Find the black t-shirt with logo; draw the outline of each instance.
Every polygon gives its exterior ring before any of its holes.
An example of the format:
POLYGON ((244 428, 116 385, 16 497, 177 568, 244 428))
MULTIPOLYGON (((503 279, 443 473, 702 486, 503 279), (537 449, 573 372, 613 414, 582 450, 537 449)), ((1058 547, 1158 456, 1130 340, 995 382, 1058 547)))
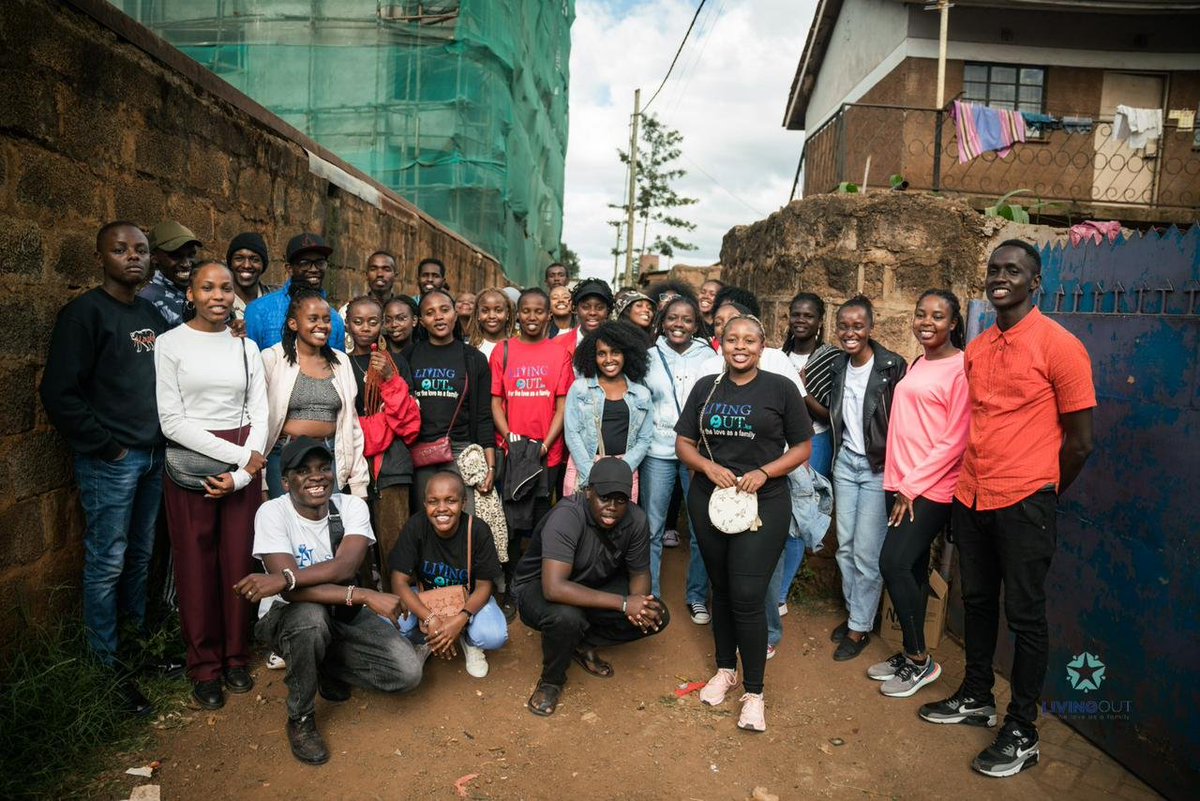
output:
MULTIPOLYGON (((467 561, 468 517, 465 513, 461 516, 458 529, 453 537, 445 539, 439 536, 425 513, 420 512, 409 519, 389 556, 389 568, 417 579, 424 589, 467 584, 467 561)), ((471 567, 472 586, 468 587, 468 593, 474 590, 474 582, 481 579, 495 582, 503 575, 491 528, 482 520, 476 518, 471 533, 473 556, 471 567)))
MULTIPOLYGON (((754 379, 740 387, 724 375, 713 391, 713 384, 720 376, 705 376, 698 380, 683 407, 675 429, 677 434, 696 442, 701 454, 740 476, 765 465, 782 455, 787 448, 812 438, 812 425, 804 403, 795 385, 785 377, 759 369, 754 379), (712 453, 711 457, 701 436, 701 425, 712 453)), ((786 477, 771 478, 760 492, 769 492, 785 486, 786 477)), ((708 482, 704 474, 696 474, 699 480, 708 482)))
POLYGON ((488 363, 478 350, 459 341, 439 346, 426 341, 414 344, 407 358, 412 372, 411 393, 420 405, 422 422, 417 442, 432 442, 449 434, 453 442, 476 442, 485 448, 494 447, 494 431, 491 413, 491 376, 488 363), (465 387, 468 397, 459 409, 459 403, 465 387))

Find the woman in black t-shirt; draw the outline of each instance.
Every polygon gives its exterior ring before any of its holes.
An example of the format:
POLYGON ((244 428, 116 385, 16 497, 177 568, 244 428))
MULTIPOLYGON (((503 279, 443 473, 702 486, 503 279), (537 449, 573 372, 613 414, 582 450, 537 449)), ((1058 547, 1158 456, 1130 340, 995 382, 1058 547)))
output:
POLYGON ((786 475, 810 457, 812 428, 803 400, 793 382, 779 375, 758 370, 758 362, 765 345, 765 332, 757 318, 747 315, 735 318, 726 325, 721 344, 726 367, 720 375, 701 378, 693 388, 676 424, 678 458, 695 472, 688 494, 688 511, 711 583, 713 596, 712 621, 718 670, 699 695, 703 703, 718 705, 737 684, 737 660, 740 652, 745 684, 739 728, 764 731, 763 686, 767 648, 767 628, 764 605, 768 584, 788 536, 792 510, 786 475), (732 487, 758 495, 759 529, 728 535, 714 528, 709 515, 709 501, 715 489, 732 487))
MULTIPOLYGON (((421 406, 421 428, 416 444, 433 442, 448 435, 455 458, 471 443, 483 447, 489 468, 488 476, 478 490, 485 494, 491 491, 495 476, 495 436, 491 408, 491 374, 488 363, 477 349, 463 342, 453 297, 442 290, 431 290, 423 295, 420 305, 420 324, 428 334, 427 339, 414 343, 408 355, 413 380, 411 392, 421 406)), ((437 470, 458 471, 457 464, 453 461, 443 464, 418 467, 415 472, 414 495, 418 507, 425 494, 425 484, 437 470)), ((468 513, 474 511, 471 492, 465 502, 468 513)))
POLYGON ((484 651, 498 649, 507 642, 507 623, 492 593, 502 572, 491 529, 484 521, 463 513, 464 484, 457 474, 440 470, 427 482, 423 503, 424 510, 410 518, 390 555, 392 586, 409 613, 400 619, 401 632, 416 642, 426 641, 434 654, 446 659, 456 656, 455 643, 461 645, 469 674, 480 679, 487 675, 488 667, 484 651), (465 586, 468 594, 463 610, 455 615, 442 617, 431 613, 414 589, 414 582, 423 590, 453 586, 465 586), (468 539, 471 544, 471 557, 468 563, 468 539))

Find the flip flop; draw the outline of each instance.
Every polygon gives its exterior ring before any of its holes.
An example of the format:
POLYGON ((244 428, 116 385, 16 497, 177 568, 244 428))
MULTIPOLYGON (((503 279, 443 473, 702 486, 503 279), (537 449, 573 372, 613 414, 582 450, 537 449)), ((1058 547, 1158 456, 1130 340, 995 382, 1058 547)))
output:
POLYGON ((614 676, 614 671, 612 665, 606 661, 601 659, 594 651, 576 650, 573 655, 573 659, 587 672, 592 675, 601 678, 610 678, 614 676))
POLYGON ((532 713, 539 716, 548 717, 554 713, 560 698, 563 687, 544 682, 539 682, 538 686, 527 701, 527 706, 532 713))

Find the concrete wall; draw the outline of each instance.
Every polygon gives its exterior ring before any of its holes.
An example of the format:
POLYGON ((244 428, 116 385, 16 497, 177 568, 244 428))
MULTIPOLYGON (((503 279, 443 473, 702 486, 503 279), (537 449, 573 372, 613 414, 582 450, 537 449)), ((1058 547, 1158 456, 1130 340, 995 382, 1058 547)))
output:
MULTIPOLYGON (((0 642, 16 619, 6 611, 25 598, 36 613, 48 613, 49 588, 80 580, 82 524, 67 449, 47 423, 36 393, 50 332, 59 307, 99 281, 94 258, 94 233, 103 222, 122 217, 147 227, 168 216, 187 224, 207 244, 204 253, 223 257, 228 239, 241 230, 262 230, 273 250, 269 279, 282 279, 282 252, 287 238, 305 228, 325 234, 334 248, 329 288, 335 300, 363 291, 362 265, 371 251, 384 247, 397 253, 407 289, 415 288, 415 260, 429 254, 445 259, 451 284, 477 286, 504 282, 496 262, 315 145, 99 0, 53 3, 46 0, 8 0, 0 17, 0 327, 5 333, 0 349, 0 611, 0 642), (310 152, 320 155, 333 182, 310 172, 310 152)), ((60 603, 74 600, 71 592, 58 594, 60 603)))

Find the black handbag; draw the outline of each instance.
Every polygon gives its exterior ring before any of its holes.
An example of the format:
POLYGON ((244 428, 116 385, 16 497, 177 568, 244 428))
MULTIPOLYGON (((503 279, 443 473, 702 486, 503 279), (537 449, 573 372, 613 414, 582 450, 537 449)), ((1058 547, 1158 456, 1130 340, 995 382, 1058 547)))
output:
MULTIPOLYGON (((225 463, 174 442, 167 441, 165 452, 165 466, 168 477, 179 487, 190 491, 207 492, 205 483, 208 478, 238 470, 238 465, 225 463)), ((244 338, 242 339, 245 382, 244 396, 239 425, 239 430, 243 429, 248 407, 249 376, 248 355, 244 338)), ((248 434, 243 439, 238 445, 244 445, 248 434)))

